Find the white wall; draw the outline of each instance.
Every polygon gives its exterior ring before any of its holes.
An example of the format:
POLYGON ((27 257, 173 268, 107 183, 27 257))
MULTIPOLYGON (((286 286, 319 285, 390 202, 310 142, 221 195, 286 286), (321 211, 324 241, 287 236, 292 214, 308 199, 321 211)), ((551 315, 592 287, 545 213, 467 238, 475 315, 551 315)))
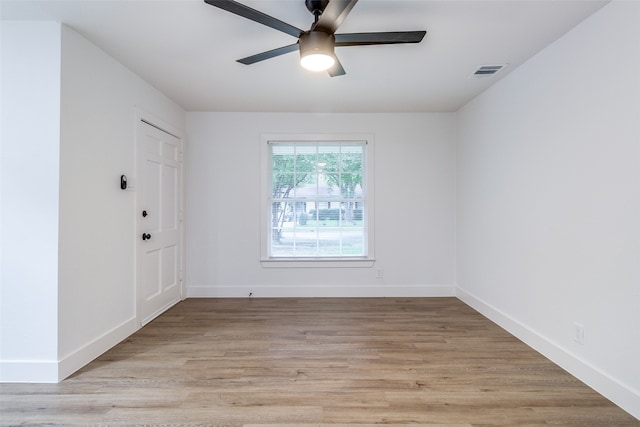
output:
POLYGON ((0 379, 14 380, 16 374, 55 380, 57 376, 57 308, 59 175, 60 61, 61 40, 59 23, 23 23, 3 22, 1 27, 1 91, 1 176, 0 343, 0 379))
POLYGON ((138 112, 184 131, 186 118, 183 110, 112 58, 68 27, 47 23, 3 22, 2 59, 2 344, 0 381, 55 382, 74 372, 135 330, 135 191, 120 191, 119 176, 125 173, 135 185, 135 154, 136 116, 138 112))
POLYGON ((640 333, 638 312, 640 296, 640 2, 612 2, 458 112, 457 219, 457 280, 462 298, 639 418, 640 412, 640 333), (575 322, 584 326, 584 345, 574 342, 575 322))
POLYGON ((454 235, 455 173, 454 116, 450 114, 333 114, 201 113, 188 113, 187 188, 187 272, 188 296, 247 296, 250 291, 256 296, 317 296, 454 295, 454 235), (323 133, 371 133, 375 135, 375 264, 373 268, 295 268, 291 269, 263 268, 260 263, 260 134, 323 133), (377 269, 383 269, 384 278, 376 279, 377 269))
POLYGON ((136 234, 135 191, 121 191, 120 176, 126 174, 131 184, 135 186, 135 157, 136 111, 158 118, 177 129, 184 130, 186 117, 182 109, 100 49, 69 28, 62 26, 62 97, 60 179, 60 276, 59 295, 60 317, 59 354, 63 378, 135 330, 135 250, 136 234))

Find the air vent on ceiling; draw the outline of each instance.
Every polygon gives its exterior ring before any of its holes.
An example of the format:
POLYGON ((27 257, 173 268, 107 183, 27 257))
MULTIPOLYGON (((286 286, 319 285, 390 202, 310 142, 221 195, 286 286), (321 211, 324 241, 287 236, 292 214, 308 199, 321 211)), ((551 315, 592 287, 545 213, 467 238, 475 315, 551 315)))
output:
POLYGON ((501 70, 505 67, 505 63, 500 65, 485 65, 478 67, 472 75, 475 77, 480 78, 492 77, 501 70))

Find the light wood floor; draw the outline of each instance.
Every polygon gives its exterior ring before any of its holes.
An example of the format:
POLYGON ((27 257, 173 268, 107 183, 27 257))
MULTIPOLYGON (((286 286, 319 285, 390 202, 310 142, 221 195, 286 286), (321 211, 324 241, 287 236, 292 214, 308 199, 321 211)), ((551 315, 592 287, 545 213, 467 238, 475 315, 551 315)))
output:
POLYGON ((68 425, 193 425, 270 427, 323 425, 357 427, 379 424, 396 425, 545 425, 639 426, 640 422, 489 321, 455 298, 413 299, 190 299, 181 303, 62 383, 45 385, 1 384, 1 425, 27 424, 68 425))

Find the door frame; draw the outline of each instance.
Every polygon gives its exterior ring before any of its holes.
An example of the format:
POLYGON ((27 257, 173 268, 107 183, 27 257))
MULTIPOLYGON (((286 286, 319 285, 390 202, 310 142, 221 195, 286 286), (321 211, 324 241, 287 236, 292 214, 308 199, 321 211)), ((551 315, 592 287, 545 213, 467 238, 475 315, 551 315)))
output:
MULTIPOLYGON (((185 268, 186 250, 186 242, 185 235, 186 231, 185 220, 186 201, 185 196, 186 185, 185 184, 185 131, 174 126, 154 115, 136 107, 134 127, 135 133, 134 156, 134 164, 135 178, 132 183, 130 178, 128 184, 129 188, 135 191, 139 191, 137 187, 139 170, 138 161, 138 151, 140 140, 139 125, 143 122, 164 132, 180 140, 180 146, 179 161, 181 165, 180 176, 181 185, 179 189, 180 193, 179 198, 179 239, 180 243, 179 262, 180 265, 178 275, 180 294, 180 302, 186 298, 185 268)), ((138 247, 139 243, 138 228, 138 219, 137 215, 141 208, 138 204, 138 194, 136 193, 134 204, 134 210, 133 214, 134 222, 133 242, 134 260, 134 285, 133 289, 134 295, 135 318, 138 329, 143 326, 140 315, 138 295, 139 289, 139 283, 138 276, 139 270, 138 247)), ((149 319, 144 324, 148 323, 153 319, 149 319)))

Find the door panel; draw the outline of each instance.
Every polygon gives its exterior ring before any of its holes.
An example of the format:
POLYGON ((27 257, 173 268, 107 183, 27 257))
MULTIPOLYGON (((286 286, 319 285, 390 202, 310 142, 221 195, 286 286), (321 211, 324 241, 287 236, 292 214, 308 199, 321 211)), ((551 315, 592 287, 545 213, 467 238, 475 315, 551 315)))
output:
POLYGON ((138 141, 137 244, 137 317, 141 325, 147 323, 180 300, 182 292, 181 239, 182 228, 181 213, 181 187, 182 165, 181 161, 182 141, 172 135, 141 121, 138 126, 138 141))

